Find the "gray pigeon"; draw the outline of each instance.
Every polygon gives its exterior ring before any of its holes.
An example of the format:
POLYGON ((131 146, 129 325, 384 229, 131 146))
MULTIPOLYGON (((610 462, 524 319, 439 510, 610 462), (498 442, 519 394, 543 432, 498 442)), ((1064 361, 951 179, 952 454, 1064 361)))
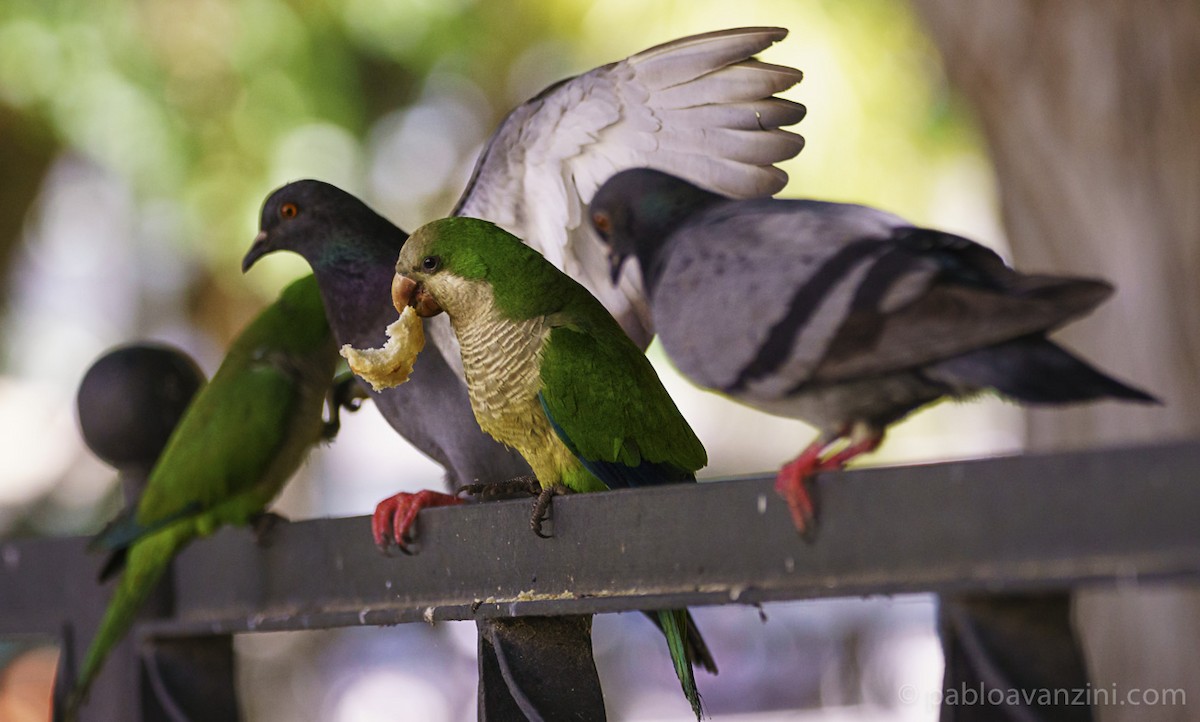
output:
POLYGON ((803 420, 819 428, 818 438, 778 474, 776 488, 788 502, 798 530, 804 533, 812 525, 814 509, 804 481, 815 472, 835 469, 880 445, 887 426, 922 406, 944 398, 965 398, 989 389, 1025 404, 1061 404, 1105 398, 1153 402, 1152 396, 1110 378, 1046 338, 1049 331, 1096 308, 1114 289, 1101 280, 1024 274, 1011 269, 994 252, 963 237, 915 226, 892 214, 860 205, 803 200, 733 200, 662 172, 644 168, 621 171, 601 186, 590 207, 591 222, 610 247, 610 269, 615 279, 629 255, 637 258, 648 290, 655 327, 670 359, 692 382, 768 413, 803 420))
MULTIPOLYGON (((596 294, 636 342, 645 347, 653 334, 639 274, 633 268, 610 284, 606 249, 586 224, 586 205, 604 178, 623 168, 646 165, 660 167, 735 197, 770 195, 785 186, 787 176, 773 165, 796 155, 803 146, 802 136, 780 129, 804 118, 804 106, 773 96, 800 81, 801 71, 761 62, 750 57, 787 36, 782 28, 741 28, 678 39, 553 85, 509 114, 485 148, 454 214, 489 219, 526 241, 596 294)), ((260 233, 242 263, 246 270, 266 253, 287 249, 301 254, 313 268, 337 342, 376 347, 384 340, 383 328, 396 316, 389 297, 395 261, 406 235, 350 195, 319 181, 299 181, 276 190, 264 203, 260 233)), ((394 429, 446 468, 449 486, 503 479, 530 472, 520 457, 485 436, 476 426, 467 396, 456 338, 444 316, 426 321, 429 342, 420 360, 422 371, 404 385, 371 396, 394 429)), ((380 503, 372 526, 378 543, 393 541, 403 548, 406 529, 422 506, 456 503, 457 498, 429 491, 399 494, 380 503)))

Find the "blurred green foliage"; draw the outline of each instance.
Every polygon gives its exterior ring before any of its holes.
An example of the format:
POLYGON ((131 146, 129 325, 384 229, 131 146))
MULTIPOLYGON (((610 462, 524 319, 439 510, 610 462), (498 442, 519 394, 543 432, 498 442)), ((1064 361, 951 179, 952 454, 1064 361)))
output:
MULTIPOLYGON (((362 140, 380 117, 415 100, 425 79, 435 71, 471 79, 491 101, 490 129, 518 98, 510 97, 511 71, 535 45, 546 48, 527 69, 549 80, 687 33, 740 24, 769 23, 790 26, 793 35, 767 59, 799 65, 809 76, 794 95, 809 104, 811 113, 802 126, 810 146, 792 167, 800 193, 867 200, 894 199, 898 211, 919 206, 928 164, 973 143, 948 98, 933 54, 905 5, 889 0, 738 3, 738 7, 702 0, 668 3, 562 1, 485 3, 468 0, 295 0, 60 1, 10 0, 0 6, 0 103, 48 129, 59 147, 75 149, 127 180, 141 200, 168 199, 182 205, 188 249, 218 263, 240 254, 264 193, 287 179, 279 171, 305 166, 292 156, 307 152, 304 143, 286 143, 291 133, 318 124, 362 140)), ((25 183, 36 186, 41 169, 33 165, 25 183)))
MULTIPOLYGON (((0 5, 0 102, 50 130, 59 147, 75 149, 127 180, 141 200, 168 199, 181 203, 189 223, 184 236, 193 249, 214 259, 241 250, 263 195, 284 179, 272 176, 281 143, 290 133, 309 124, 328 124, 360 139, 379 116, 411 101, 422 79, 439 65, 476 79, 482 87, 497 87, 508 64, 528 44, 563 33, 580 12, 573 3, 376 2, 372 0, 288 3, 281 0, 182 0, 178 2, 40 2, 16 0, 0 5)), ((39 168, 31 167, 27 184, 37 185, 39 168)))

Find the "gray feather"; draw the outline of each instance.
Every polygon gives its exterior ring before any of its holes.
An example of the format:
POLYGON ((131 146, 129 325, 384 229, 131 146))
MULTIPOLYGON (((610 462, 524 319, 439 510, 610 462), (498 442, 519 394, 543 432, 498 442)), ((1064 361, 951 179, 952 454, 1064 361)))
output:
POLYGON ((706 102, 723 103, 758 97, 767 97, 788 89, 800 81, 803 77, 799 70, 754 60, 745 60, 688 82, 671 86, 655 93, 655 105, 667 109, 690 108, 702 103, 698 100, 702 95, 706 102))
POLYGON ((664 137, 658 149, 682 153, 695 153, 695 148, 706 147, 711 154, 739 163, 756 166, 773 164, 779 157, 795 155, 804 147, 803 139, 795 134, 780 130, 748 130, 721 128, 688 128, 679 130, 671 136, 664 137))
POLYGON ((800 122, 806 115, 806 106, 781 98, 773 97, 757 100, 720 104, 711 104, 680 109, 665 109, 658 114, 665 124, 678 128, 707 127, 749 130, 782 128, 800 122))
POLYGON ((631 56, 626 62, 635 67, 647 88, 658 89, 672 87, 694 79, 710 71, 742 60, 764 50, 787 36, 788 32, 785 28, 763 27, 724 30, 689 36, 658 45, 631 56))

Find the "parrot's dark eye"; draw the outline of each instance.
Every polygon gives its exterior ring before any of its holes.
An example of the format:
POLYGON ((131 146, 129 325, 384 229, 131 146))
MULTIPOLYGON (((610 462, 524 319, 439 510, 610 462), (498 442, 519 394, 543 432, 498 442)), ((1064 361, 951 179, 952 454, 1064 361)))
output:
POLYGON ((611 222, 607 214, 598 211, 592 214, 592 221, 595 228, 602 234, 607 235, 611 230, 611 222))
POLYGON ((288 219, 293 218, 299 214, 299 208, 295 203, 289 202, 285 202, 280 206, 279 213, 282 218, 288 219))
POLYGON ((427 256, 422 261, 422 267, 425 272, 434 272, 440 267, 441 261, 440 256, 427 256))

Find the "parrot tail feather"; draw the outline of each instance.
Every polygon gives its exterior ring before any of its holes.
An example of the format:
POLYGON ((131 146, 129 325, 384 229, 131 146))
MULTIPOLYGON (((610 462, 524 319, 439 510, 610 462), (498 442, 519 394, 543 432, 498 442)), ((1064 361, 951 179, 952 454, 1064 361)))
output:
POLYGON ((674 667, 684 693, 698 720, 702 717, 703 712, 699 693, 696 686, 693 667, 689 655, 688 635, 690 616, 687 610, 661 610, 657 614, 666 638, 674 667))
POLYGON ((171 560, 183 545, 195 537, 194 525, 184 524, 163 530, 136 542, 128 551, 128 563, 108 605, 103 618, 86 654, 79 676, 64 705, 63 714, 58 718, 68 722, 76 719, 79 709, 86 700, 91 685, 111 650, 124 636, 132 625, 139 610, 167 568, 171 560))
POLYGON ((693 664, 697 665, 709 673, 715 675, 719 673, 716 663, 691 614, 685 611, 687 627, 686 643, 688 652, 688 658, 693 664))

